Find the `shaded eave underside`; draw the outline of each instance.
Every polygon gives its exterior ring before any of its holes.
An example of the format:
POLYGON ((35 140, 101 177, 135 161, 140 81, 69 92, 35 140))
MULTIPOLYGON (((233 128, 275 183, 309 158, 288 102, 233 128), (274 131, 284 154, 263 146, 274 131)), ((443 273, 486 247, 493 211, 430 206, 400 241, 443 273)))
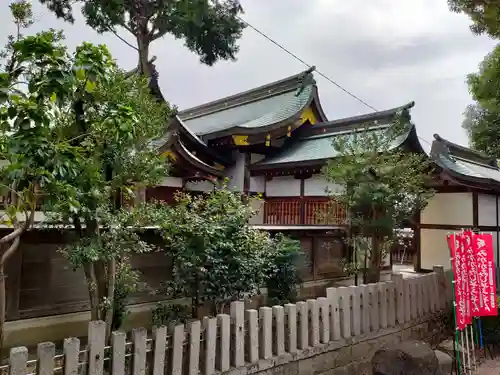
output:
POLYGON ((207 164, 201 160, 188 150, 179 137, 178 134, 173 134, 172 138, 171 147, 173 151, 177 153, 180 157, 194 167, 194 168, 215 176, 219 177, 223 177, 223 170, 213 167, 207 164))

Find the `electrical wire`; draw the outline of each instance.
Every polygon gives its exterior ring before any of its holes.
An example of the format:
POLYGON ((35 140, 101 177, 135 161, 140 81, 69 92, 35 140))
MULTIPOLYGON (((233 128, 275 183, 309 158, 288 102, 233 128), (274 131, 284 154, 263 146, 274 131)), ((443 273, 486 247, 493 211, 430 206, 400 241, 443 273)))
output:
MULTIPOLYGON (((312 68, 313 66, 285 47, 281 44, 276 41, 268 35, 257 28, 239 16, 236 17, 248 27, 263 37, 277 47, 307 67, 312 68)), ((325 74, 320 71, 316 68, 315 73, 322 77, 334 85, 339 89, 375 112, 379 112, 376 108, 365 101, 329 77, 325 74)), ((426 143, 431 146, 433 145, 428 141, 424 139, 417 135, 418 138, 426 143)))

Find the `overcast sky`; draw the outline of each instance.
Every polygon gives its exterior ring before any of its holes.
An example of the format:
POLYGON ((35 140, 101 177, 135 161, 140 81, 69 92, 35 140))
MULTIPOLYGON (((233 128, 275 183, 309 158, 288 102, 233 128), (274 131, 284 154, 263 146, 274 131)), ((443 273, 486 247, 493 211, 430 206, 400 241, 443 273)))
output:
MULTIPOLYGON (((476 37, 471 34, 467 17, 449 12, 446 0, 253 0, 241 0, 245 10, 245 20, 280 43, 326 75, 379 110, 383 110, 415 101, 416 105, 411 113, 421 138, 431 142, 434 132, 460 144, 467 144, 467 138, 461 127, 462 113, 471 100, 465 82, 466 74, 475 71, 480 61, 494 47, 494 42, 485 37, 476 37)), ((156 55, 161 87, 165 97, 181 109, 196 105, 295 74, 305 69, 303 65, 247 27, 240 42, 240 50, 237 62, 221 62, 212 67, 202 66, 196 56, 183 47, 182 42, 168 36, 155 42, 150 55, 156 55)), ((33 32, 51 27, 64 30, 67 43, 71 50, 82 41, 107 44, 122 68, 130 69, 136 66, 136 52, 112 35, 99 35, 87 26, 80 15, 73 26, 58 20, 34 0, 35 25, 30 28, 33 32)), ((316 76, 322 105, 329 118, 334 119, 372 111, 321 77, 316 76)), ((6 40, 7 34, 13 32, 9 13, 6 4, 0 13, 1 37, 6 40)))

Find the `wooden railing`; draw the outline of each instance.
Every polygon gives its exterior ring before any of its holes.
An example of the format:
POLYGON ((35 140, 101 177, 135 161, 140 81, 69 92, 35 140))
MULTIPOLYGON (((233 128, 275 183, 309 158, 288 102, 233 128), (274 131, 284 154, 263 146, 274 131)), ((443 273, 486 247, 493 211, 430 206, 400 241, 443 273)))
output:
POLYGON ((273 225, 342 225, 346 224, 346 214, 341 204, 334 201, 329 198, 313 198, 304 197, 300 198, 267 198, 264 205, 264 224, 273 225))

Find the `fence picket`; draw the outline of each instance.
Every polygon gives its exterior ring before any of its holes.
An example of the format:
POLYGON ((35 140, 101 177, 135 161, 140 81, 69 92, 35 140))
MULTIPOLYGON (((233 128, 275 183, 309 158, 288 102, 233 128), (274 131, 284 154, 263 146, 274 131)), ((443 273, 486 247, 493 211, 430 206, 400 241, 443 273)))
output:
POLYGON ((384 329, 388 327, 388 306, 387 291, 387 287, 386 282, 380 282, 382 283, 378 283, 379 294, 380 314, 380 326, 384 329))
MULTIPOLYGON (((112 375, 125 375, 125 358, 126 334, 122 332, 114 332, 111 334, 112 356, 112 375)), ((156 361, 155 359, 154 368, 154 375, 159 375, 159 374, 156 368, 156 361)), ((155 355, 156 358, 156 352, 155 355)))
POLYGON ((370 331, 370 300, 369 296, 370 292, 370 287, 367 285, 362 285, 357 288, 359 288, 361 308, 361 332, 364 334, 368 334, 370 331))
POLYGON ((146 349, 147 331, 143 328, 140 328, 132 330, 133 352, 133 371, 132 375, 145 375, 146 369, 146 349))
POLYGON ((309 331, 308 327, 309 319, 309 315, 308 306, 306 302, 300 301, 302 302, 297 302, 297 306, 299 317, 298 343, 298 349, 306 349, 309 345, 309 331))
POLYGON ((404 311, 403 288, 403 275, 401 274, 394 274, 390 276, 393 282, 394 280, 395 286, 396 319, 399 324, 401 324, 404 322, 404 311))
POLYGON ((101 321, 94 321, 89 323, 88 330, 88 339, 89 337, 88 345, 89 349, 88 364, 88 375, 103 375, 104 355, 104 351, 106 330, 106 326, 105 322, 101 321))
POLYGON ((273 350, 275 355, 279 356, 285 353, 285 338, 284 315, 284 310, 283 306, 273 306, 272 309, 274 318, 275 326, 275 332, 273 340, 274 346, 273 350))
POLYGON ((272 357, 272 309, 269 307, 261 307, 259 310, 259 317, 261 326, 260 329, 260 358, 264 359, 268 359, 272 357))
POLYGON ((204 318, 205 336, 204 368, 204 375, 212 375, 215 371, 216 346, 217 330, 217 318, 210 318, 204 318))
POLYGON ((222 372, 228 370, 230 365, 230 343, 231 337, 230 316, 226 314, 218 314, 217 317, 219 328, 219 341, 217 357, 217 369, 222 372))
POLYGON ((297 353, 297 308, 295 304, 287 304, 283 307, 285 308, 286 323, 287 321, 286 327, 285 350, 289 353, 297 353))
POLYGON ((369 284, 370 297, 370 325, 371 331, 376 332, 380 329, 380 314, 379 295, 379 291, 378 287, 376 283, 371 283, 373 284, 369 284))
POLYGON ((341 323, 339 307, 339 301, 340 297, 338 293, 338 288, 327 288, 326 292, 328 300, 330 307, 329 320, 330 318, 330 340, 333 341, 339 340, 341 337, 341 333, 340 329, 341 323))
MULTIPOLYGON (((199 371, 200 354, 201 322, 199 321, 194 321, 189 323, 189 353, 188 351, 189 358, 188 371, 188 375, 198 375, 199 371)), ((162 375, 161 373, 157 375, 162 375)))
POLYGON ((387 315, 387 322, 389 327, 392 327, 396 325, 396 311, 395 290, 395 283, 392 281, 388 281, 387 283, 386 281, 387 289, 387 300, 388 298, 387 310, 388 314, 387 315))
POLYGON ((232 350, 231 355, 231 362, 233 366, 238 367, 243 366, 245 362, 245 334, 244 329, 245 315, 244 302, 240 301, 235 301, 231 303, 230 310, 231 317, 233 321, 233 327, 231 349, 232 350))
POLYGON ((25 347, 17 347, 11 349, 9 358, 10 368, 10 375, 27 375, 27 371, 28 349, 25 347))
POLYGON ((361 291, 359 287, 355 286, 348 286, 351 290, 352 298, 352 307, 351 311, 352 315, 352 323, 351 321, 352 328, 352 332, 351 332, 353 336, 359 336, 361 333, 361 291))
POLYGON ((38 359, 37 370, 37 375, 52 375, 54 371, 54 365, 55 347, 54 343, 50 342, 45 342, 37 344, 37 355, 38 359))
POLYGON ((320 343, 328 343, 330 340, 330 300, 325 297, 321 297, 317 299, 319 305, 320 313, 320 324, 319 328, 320 332, 320 343))
POLYGON ((352 317, 351 310, 352 296, 351 291, 353 290, 349 287, 338 287, 339 303, 339 313, 341 329, 341 334, 343 338, 350 338, 352 334, 352 317))
POLYGON ((79 354, 80 348, 80 340, 77 338, 66 338, 63 343, 64 363, 64 375, 78 375, 79 354))
POLYGON ((248 324, 247 333, 247 349, 248 347, 247 356, 247 361, 250 363, 254 363, 258 361, 259 357, 259 341, 258 310, 251 309, 246 311, 246 315, 248 324))
POLYGON ((307 300, 310 317, 310 322, 311 324, 309 330, 309 344, 314 347, 319 345, 319 310, 317 301, 314 299, 307 300))
MULTIPOLYGON (((172 339, 172 346, 171 375, 182 375, 183 356, 184 348, 185 328, 183 324, 175 326, 173 330, 172 339)), ((229 363, 226 367, 229 368, 229 363)), ((229 332, 229 326, 228 329, 229 332)), ((229 342, 229 336, 228 338, 229 342)))
POLYGON ((403 289, 404 311, 404 322, 409 322, 411 319, 411 280, 407 278, 403 280, 403 289))

